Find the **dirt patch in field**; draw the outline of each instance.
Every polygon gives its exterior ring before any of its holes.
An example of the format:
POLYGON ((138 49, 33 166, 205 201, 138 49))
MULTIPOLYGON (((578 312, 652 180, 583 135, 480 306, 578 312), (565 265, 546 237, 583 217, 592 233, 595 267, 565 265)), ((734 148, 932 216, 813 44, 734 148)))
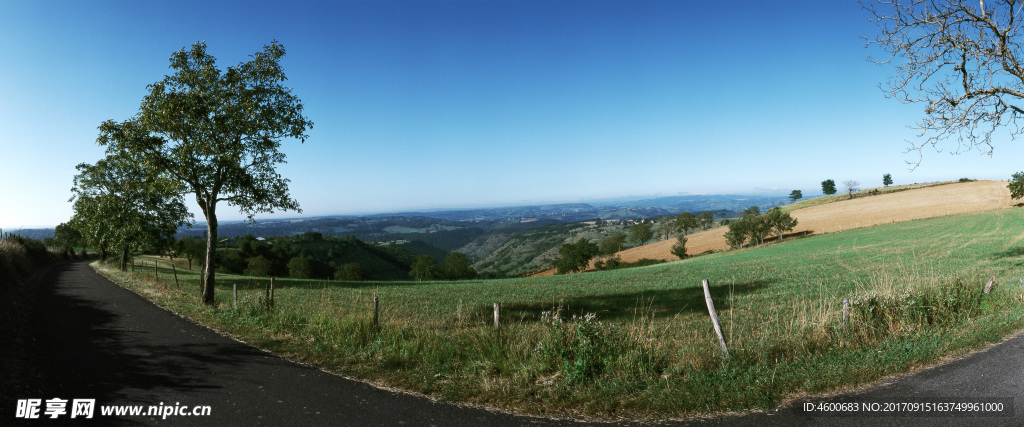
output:
MULTIPOLYGON (((795 210, 790 214, 799 221, 792 234, 812 234, 831 233, 879 225, 952 215, 959 215, 1012 207, 1017 203, 1011 199, 1006 181, 976 181, 935 186, 872 196, 867 196, 795 210)), ((727 226, 688 235, 687 252, 694 255, 712 251, 729 250, 724 237, 727 226)), ((667 260, 679 259, 670 252, 677 239, 671 239, 629 249, 616 254, 625 262, 634 262, 643 258, 667 260)), ((552 275, 556 271, 548 270, 537 276, 552 275)))

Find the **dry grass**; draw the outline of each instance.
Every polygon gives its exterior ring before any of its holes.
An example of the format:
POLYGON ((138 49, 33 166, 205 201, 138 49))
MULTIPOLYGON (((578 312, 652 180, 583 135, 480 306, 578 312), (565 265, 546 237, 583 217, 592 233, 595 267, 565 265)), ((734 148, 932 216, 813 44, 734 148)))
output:
MULTIPOLYGON (((1006 181, 975 181, 935 186, 839 201, 793 210, 790 214, 799 221, 793 233, 804 233, 817 234, 838 232, 858 228, 937 217, 995 210, 1014 206, 1015 202, 1011 198, 1006 181)), ((728 227, 718 228, 692 234, 687 237, 687 253, 696 255, 711 251, 720 251, 729 249, 724 236, 728 227)), ((634 262, 643 258, 666 260, 679 259, 671 253, 671 248, 676 242, 675 238, 629 249, 616 254, 625 262, 634 262)), ((554 275, 554 269, 540 273, 536 276, 554 275)))

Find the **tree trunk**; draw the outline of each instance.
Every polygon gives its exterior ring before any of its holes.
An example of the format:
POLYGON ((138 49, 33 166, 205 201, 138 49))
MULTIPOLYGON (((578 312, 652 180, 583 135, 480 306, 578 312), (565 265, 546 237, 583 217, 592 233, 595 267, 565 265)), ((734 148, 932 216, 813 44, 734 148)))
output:
POLYGON ((123 245, 122 250, 120 265, 120 269, 123 273, 127 271, 128 249, 128 245, 123 245))
POLYGON ((215 268, 215 254, 217 243, 217 221, 214 206, 208 206, 206 212, 207 228, 207 243, 203 274, 204 279, 203 281, 202 298, 204 303, 210 305, 214 304, 215 268))

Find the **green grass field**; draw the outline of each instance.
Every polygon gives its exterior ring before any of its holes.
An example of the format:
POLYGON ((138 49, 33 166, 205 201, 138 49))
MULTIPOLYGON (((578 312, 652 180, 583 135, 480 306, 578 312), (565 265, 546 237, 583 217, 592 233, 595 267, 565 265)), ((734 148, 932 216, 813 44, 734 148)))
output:
POLYGON ((105 271, 112 278, 167 307, 256 345, 344 374, 415 391, 447 400, 494 406, 532 414, 553 414, 605 418, 657 419, 713 412, 774 407, 789 397, 857 386, 996 342, 1024 327, 1024 270, 1024 210, 1007 209, 985 213, 917 221, 792 240, 759 248, 725 252, 648 267, 551 277, 443 283, 404 282, 352 283, 278 279, 273 310, 263 305, 264 279, 218 276, 217 308, 203 307, 198 301, 198 276, 180 271, 181 289, 174 288, 169 268, 161 268, 160 284, 136 275, 105 271), (708 278, 731 356, 723 359, 708 316, 701 285, 708 278), (844 297, 853 301, 851 324, 844 328, 840 313, 844 297), (493 302, 502 302, 502 332, 493 330, 493 302), (981 288, 990 275, 1000 284, 992 295, 981 296, 981 288), (380 297, 380 328, 372 327, 373 296, 380 297), (231 283, 240 284, 240 308, 232 309, 231 283))

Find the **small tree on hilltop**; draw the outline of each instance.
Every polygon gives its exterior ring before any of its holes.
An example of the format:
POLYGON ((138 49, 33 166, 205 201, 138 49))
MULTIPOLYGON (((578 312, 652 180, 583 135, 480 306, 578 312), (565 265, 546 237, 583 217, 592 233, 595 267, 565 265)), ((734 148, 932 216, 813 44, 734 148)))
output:
POLYGON ((1024 172, 1018 172, 1013 174, 1008 186, 1011 193, 1011 197, 1014 199, 1019 199, 1024 198, 1024 172))
POLYGON ((835 182, 831 179, 827 179, 821 183, 822 189, 823 194, 828 195, 834 195, 837 191, 835 182))
POLYGON ((852 193, 856 191, 859 191, 859 182, 854 180, 846 180, 848 181, 844 181, 844 186, 847 188, 848 192, 848 198, 851 199, 853 198, 852 193))
POLYGON ((795 202, 799 199, 802 198, 802 191, 800 190, 793 190, 789 196, 789 198, 795 202))
POLYGON ((887 173, 883 175, 883 186, 888 187, 888 186, 893 184, 893 180, 892 179, 891 174, 887 173))

